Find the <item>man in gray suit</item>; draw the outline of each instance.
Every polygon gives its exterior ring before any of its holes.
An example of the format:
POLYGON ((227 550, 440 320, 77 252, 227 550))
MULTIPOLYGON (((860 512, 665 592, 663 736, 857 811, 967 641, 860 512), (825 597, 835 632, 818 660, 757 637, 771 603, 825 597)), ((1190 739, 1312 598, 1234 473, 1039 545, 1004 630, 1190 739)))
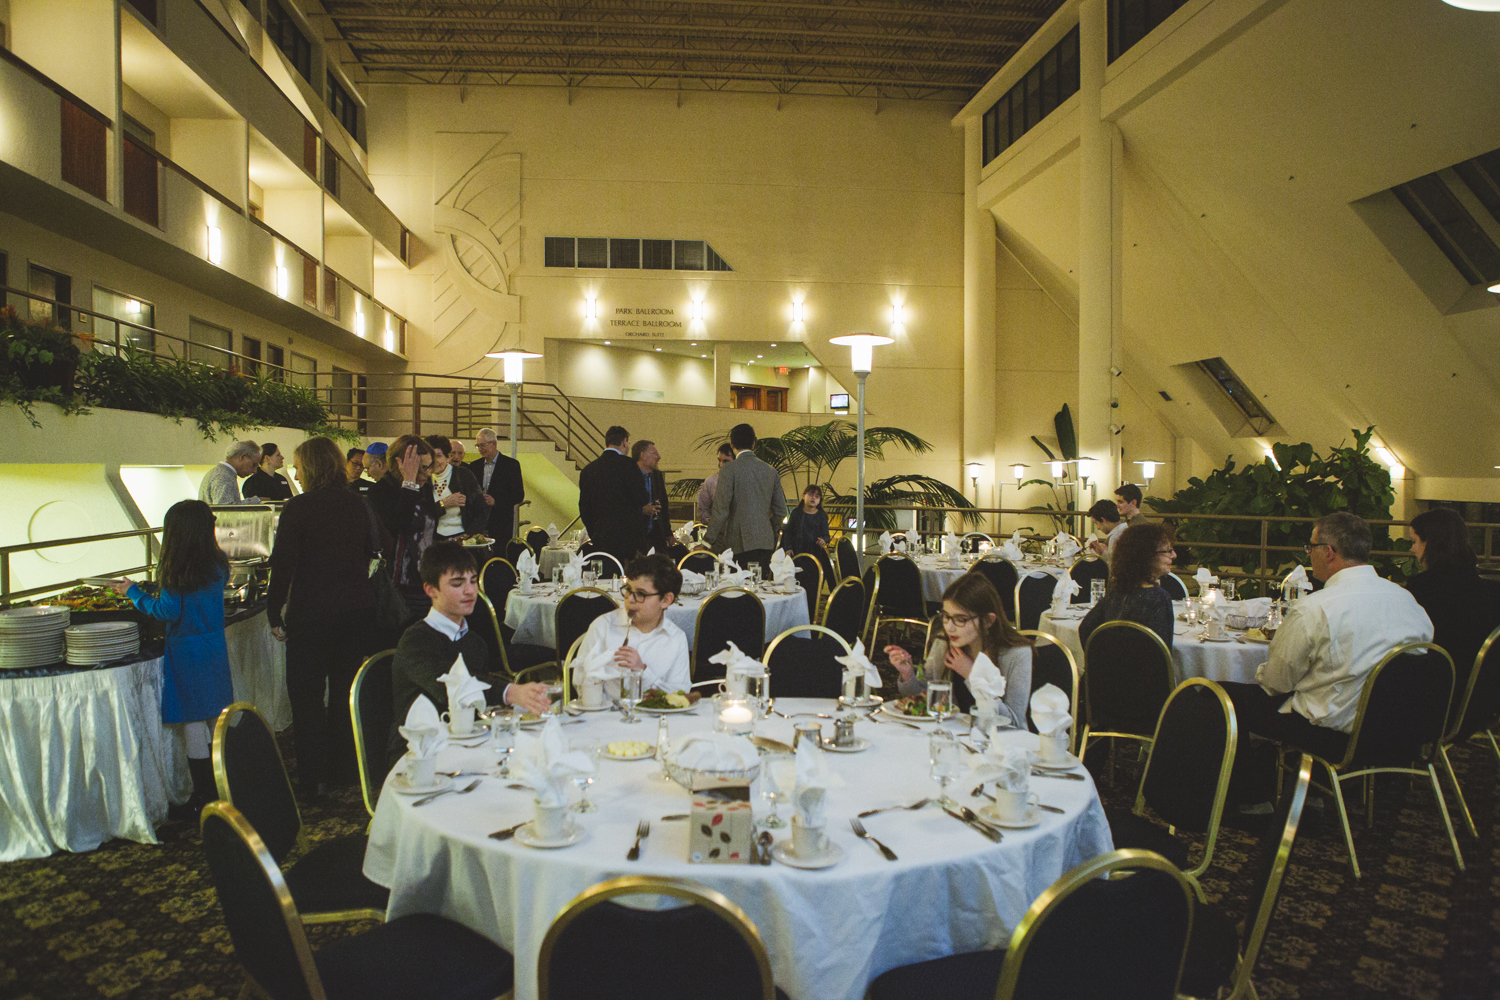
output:
POLYGON ((780 476, 776 469, 758 458, 753 451, 756 439, 753 428, 748 424, 740 424, 731 429, 729 436, 736 457, 720 469, 706 537, 711 547, 717 551, 732 547, 737 562, 742 566, 749 562, 758 562, 767 566, 787 512, 780 476))

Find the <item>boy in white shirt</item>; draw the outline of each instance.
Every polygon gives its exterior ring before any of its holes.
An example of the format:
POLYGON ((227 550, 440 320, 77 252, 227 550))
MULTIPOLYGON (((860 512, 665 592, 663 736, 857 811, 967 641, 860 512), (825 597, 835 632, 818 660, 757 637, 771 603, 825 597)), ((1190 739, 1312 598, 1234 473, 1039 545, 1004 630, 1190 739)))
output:
POLYGON ((590 625, 575 661, 579 670, 585 673, 594 662, 611 663, 617 668, 642 672, 642 691, 657 687, 667 692, 687 691, 691 685, 688 642, 683 631, 665 617, 666 609, 674 603, 682 581, 681 573, 666 555, 651 555, 634 559, 626 565, 625 607, 601 616, 590 625))

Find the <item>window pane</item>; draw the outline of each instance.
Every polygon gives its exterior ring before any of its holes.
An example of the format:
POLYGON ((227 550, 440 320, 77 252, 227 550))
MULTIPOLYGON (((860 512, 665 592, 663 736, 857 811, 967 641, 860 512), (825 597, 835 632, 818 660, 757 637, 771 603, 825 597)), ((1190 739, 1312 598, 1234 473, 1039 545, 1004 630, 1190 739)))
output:
POLYGON ((230 330, 190 317, 189 324, 189 343, 188 354, 189 360, 221 368, 229 368, 231 360, 227 353, 231 348, 231 334, 230 330))
POLYGON ((1058 51, 1055 47, 1043 57, 1040 64, 1041 68, 1041 104, 1040 117, 1045 118, 1058 106, 1058 51))

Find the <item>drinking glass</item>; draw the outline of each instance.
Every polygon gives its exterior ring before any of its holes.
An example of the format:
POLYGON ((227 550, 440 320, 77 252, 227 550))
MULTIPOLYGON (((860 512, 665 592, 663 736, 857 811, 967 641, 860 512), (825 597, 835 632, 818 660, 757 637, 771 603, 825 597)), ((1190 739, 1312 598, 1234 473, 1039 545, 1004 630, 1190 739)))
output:
POLYGON ((591 568, 587 568, 582 571, 581 578, 582 585, 588 587, 592 587, 596 585, 598 578, 598 573, 597 569, 591 568))
POLYGON ((491 748, 497 757, 499 764, 497 776, 501 778, 509 778, 508 757, 516 748, 518 743, 519 723, 522 712, 519 708, 503 713, 498 713, 490 719, 491 729, 491 748))
POLYGON ((953 735, 943 730, 936 730, 929 739, 930 777, 940 784, 940 795, 936 802, 940 805, 949 808, 958 808, 959 804, 948 794, 947 789, 950 783, 962 775, 963 764, 961 747, 953 735))
POLYGON ((1226 601, 1232 601, 1236 599, 1236 581, 1232 579, 1227 578, 1220 580, 1220 588, 1226 601))
POLYGON ((557 715, 561 714, 561 703, 563 691, 563 687, 561 680, 547 681, 547 694, 551 705, 550 710, 550 714, 557 715))
POLYGON ((1105 596, 1107 585, 1106 580, 1095 579, 1090 581, 1091 604, 1096 605, 1105 596))
POLYGON ((952 698, 952 683, 948 681, 929 681, 927 687, 927 705, 928 715, 937 720, 940 724, 952 714, 953 707, 952 698))
POLYGON ((1185 610, 1184 617, 1187 624, 1191 625, 1196 624, 1199 618, 1200 603, 1198 598, 1188 597, 1185 602, 1185 610))
POLYGON ((554 566, 551 575, 551 581, 554 588, 561 588, 563 577, 562 567, 558 566, 554 566))
POLYGON ((775 829, 783 828, 787 822, 778 816, 778 803, 789 801, 795 789, 796 777, 795 757, 789 753, 764 754, 760 774, 761 794, 771 806, 771 814, 762 819, 760 826, 775 829))
POLYGON ((625 706, 626 716, 623 722, 629 724, 639 724, 641 720, 635 713, 635 707, 641 698, 642 690, 642 672, 633 670, 625 670, 621 679, 621 702, 625 706))
MULTIPOLYGON (((581 799, 574 808, 580 813, 596 812, 598 807, 587 799, 587 788, 595 781, 595 773, 581 775, 574 775, 573 780, 581 792, 581 799)), ((596 773, 600 756, 600 742, 596 739, 576 739, 569 742, 569 750, 582 752, 592 760, 596 773)))

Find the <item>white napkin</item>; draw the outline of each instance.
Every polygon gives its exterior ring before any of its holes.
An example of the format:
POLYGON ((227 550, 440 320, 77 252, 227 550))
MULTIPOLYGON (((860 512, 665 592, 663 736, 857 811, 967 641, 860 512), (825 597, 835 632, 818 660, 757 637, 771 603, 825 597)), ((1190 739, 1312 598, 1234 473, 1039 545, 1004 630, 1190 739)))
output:
POLYGON ((740 572, 740 567, 734 560, 734 552, 732 548, 727 548, 719 555, 719 562, 722 568, 730 572, 740 572))
POLYGON ((882 554, 889 554, 892 548, 893 540, 889 531, 883 531, 879 538, 879 542, 882 554))
POLYGON ((1024 561, 1024 553, 1020 546, 1020 542, 1019 538, 1020 532, 1018 531, 1009 539, 1004 542, 1002 548, 1005 558, 1013 562, 1018 563, 1024 561))
POLYGON ((804 827, 821 828, 825 823, 825 802, 828 778, 822 749, 811 740, 802 740, 796 755, 796 783, 793 799, 796 815, 804 827))
POLYGON ((576 660, 573 667, 574 679, 574 688, 584 682, 615 680, 623 676, 625 670, 616 663, 614 658, 617 648, 606 644, 606 648, 600 650, 588 659, 580 662, 576 660))
POLYGON ((867 656, 861 640, 857 639, 850 656, 837 656, 836 661, 844 666, 843 680, 847 685, 852 679, 862 675, 865 679, 867 692, 877 690, 882 686, 883 682, 878 670, 867 656))
POLYGON ((684 590, 694 589, 703 587, 706 582, 705 576, 688 569, 684 568, 680 571, 682 576, 684 590))
POLYGON ((748 738, 720 732, 704 732, 678 738, 671 743, 666 755, 673 763, 683 768, 710 771, 723 771, 742 770, 755 764, 759 759, 758 750, 748 738))
POLYGON ((1079 583, 1069 575, 1063 574, 1057 577, 1053 592, 1053 606, 1065 606, 1069 604, 1072 596, 1078 594, 1081 589, 1079 583))
POLYGON ((791 556, 783 549, 777 549, 769 562, 773 580, 779 587, 783 587, 796 584, 795 578, 798 570, 791 556))
POLYGON ((473 678, 467 669, 463 656, 459 653, 448 672, 436 678, 446 684, 449 710, 452 711, 470 705, 484 706, 486 700, 483 692, 489 689, 491 685, 473 678))
POLYGON ((546 530, 549 538, 549 542, 557 541, 559 534, 559 530, 555 523, 549 523, 546 530))
POLYGON ((961 549, 960 539, 954 531, 946 531, 943 537, 943 551, 948 554, 960 553, 961 549))
POLYGON ((977 703, 981 701, 994 702, 1003 698, 1006 690, 1005 677, 987 654, 981 652, 974 661, 967 682, 970 691, 977 703))
POLYGON ((722 664, 725 668, 726 687, 730 693, 742 696, 747 693, 746 678, 751 677, 765 677, 765 669, 762 663, 740 650, 733 641, 729 641, 725 649, 709 658, 709 662, 722 664))
POLYGON ((1240 604, 1238 613, 1249 618, 1263 617, 1269 614, 1271 598, 1254 598, 1243 600, 1240 604))
POLYGON ((404 725, 399 727, 399 732, 407 741, 410 752, 418 759, 434 757, 447 746, 448 741, 435 706, 425 695, 418 695, 410 707, 404 725))
POLYGON ((538 579, 539 573, 538 562, 529 549, 522 552, 518 558, 516 568, 520 579, 534 581, 538 579))
POLYGON ((1067 532, 1059 531, 1055 537, 1058 547, 1058 555, 1065 559, 1069 559, 1081 552, 1081 547, 1067 532))
POLYGON ((589 775, 597 773, 597 764, 584 752, 570 750, 562 731, 560 717, 552 716, 544 726, 538 740, 522 736, 518 750, 511 756, 510 769, 512 779, 533 789, 538 802, 546 808, 567 805, 567 784, 576 775, 589 775))
POLYGON ((685 545, 692 544, 692 530, 693 526, 691 522, 684 523, 674 534, 676 538, 685 545))
POLYGON ((984 754, 973 757, 970 762, 976 778, 983 783, 994 783, 997 788, 1015 792, 1024 792, 1028 790, 1030 771, 1033 760, 1033 752, 1024 748, 997 741, 991 744, 984 754))
POLYGON ((1297 564, 1283 581, 1283 589, 1293 588, 1308 592, 1312 591, 1312 583, 1308 580, 1305 567, 1297 564))
POLYGON ((575 551, 570 557, 567 563, 562 566, 562 578, 564 586, 570 588, 580 586, 584 564, 584 557, 575 551))
POLYGON ((1199 566, 1195 574, 1195 578, 1200 590, 1200 594, 1206 591, 1218 582, 1218 578, 1212 574, 1208 567, 1199 566))
POLYGON ((1072 723, 1067 694, 1055 685, 1048 683, 1033 692, 1030 701, 1031 717, 1034 724, 1041 735, 1050 736, 1061 735, 1072 723))

